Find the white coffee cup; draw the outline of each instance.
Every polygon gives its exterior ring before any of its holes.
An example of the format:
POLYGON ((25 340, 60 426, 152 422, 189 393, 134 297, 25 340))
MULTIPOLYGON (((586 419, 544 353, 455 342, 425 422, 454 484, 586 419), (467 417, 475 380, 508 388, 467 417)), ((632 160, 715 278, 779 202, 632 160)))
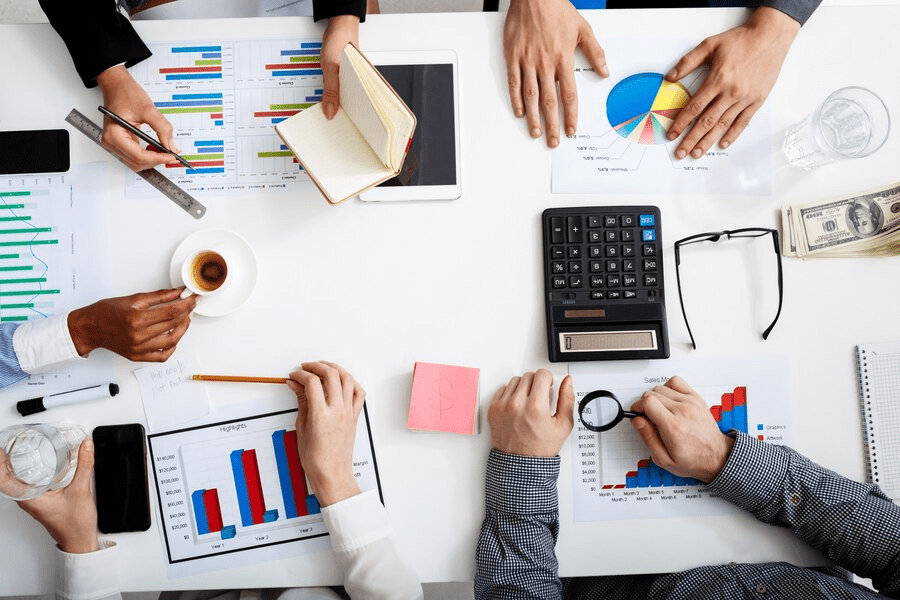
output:
POLYGON ((193 294, 201 296, 209 296, 222 293, 227 288, 234 276, 230 271, 228 258, 222 251, 211 249, 201 249, 190 254, 184 261, 181 268, 181 278, 185 288, 181 295, 182 299, 193 294))

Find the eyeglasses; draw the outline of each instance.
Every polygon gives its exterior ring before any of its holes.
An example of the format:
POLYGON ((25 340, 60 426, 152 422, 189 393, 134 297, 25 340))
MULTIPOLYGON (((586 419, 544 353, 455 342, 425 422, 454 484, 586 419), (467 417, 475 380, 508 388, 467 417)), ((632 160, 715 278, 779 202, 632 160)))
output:
POLYGON ((762 334, 762 339, 766 339, 776 324, 782 310, 783 292, 783 275, 778 230, 765 228, 744 228, 740 229, 696 234, 676 241, 674 245, 676 265, 676 277, 682 314, 691 340, 692 348, 697 349, 687 318, 684 305, 679 272, 680 260, 680 247, 687 245, 702 242, 719 242, 724 235, 727 239, 738 238, 757 238, 771 233, 773 240, 773 245, 777 260, 778 278, 778 308, 775 318, 762 334))

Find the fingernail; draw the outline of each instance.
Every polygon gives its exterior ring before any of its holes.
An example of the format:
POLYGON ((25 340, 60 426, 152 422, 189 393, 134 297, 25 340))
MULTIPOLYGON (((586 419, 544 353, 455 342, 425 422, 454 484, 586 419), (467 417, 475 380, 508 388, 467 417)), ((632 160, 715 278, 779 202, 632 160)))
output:
POLYGON ((519 118, 523 117, 524 115, 524 111, 521 109, 516 109, 515 112, 515 116, 519 118))
POLYGON ((675 140, 678 137, 676 132, 672 131, 669 131, 667 135, 667 137, 671 142, 671 140, 675 140))
POLYGON ((94 451, 94 444, 91 438, 86 438, 84 442, 84 447, 85 451, 92 452, 94 451))
POLYGON ((531 131, 531 136, 534 138, 539 138, 541 135, 541 130, 538 128, 532 128, 531 131))
POLYGON ((552 149, 553 148, 557 147, 559 143, 559 139, 556 137, 551 137, 549 140, 549 145, 552 149))
POLYGON ((569 136, 573 136, 575 133, 575 128, 573 127, 570 127, 566 128, 566 135, 569 136))
POLYGON ((731 144, 727 141, 723 141, 721 142, 720 143, 720 148, 722 149, 726 149, 731 144))
POLYGON ((174 150, 176 154, 181 154, 182 150, 180 148, 176 147, 175 146, 174 150))
POLYGON ((608 77, 609 75, 609 71, 608 66, 604 65, 600 68, 600 74, 604 77, 608 77))
POLYGON ((685 150, 679 148, 679 149, 676 150, 675 155, 676 159, 681 159, 685 158, 686 154, 685 150))
POLYGON ((632 424, 634 428, 634 429, 639 430, 643 429, 646 425, 645 421, 642 419, 632 419, 632 424))
POLYGON ((693 158, 698 159, 702 157, 703 156, 703 152, 698 149, 694 149, 691 154, 693 158))
POLYGON ((677 72, 677 70, 673 68, 674 69, 670 70, 666 76, 666 78, 671 80, 676 78, 677 72))

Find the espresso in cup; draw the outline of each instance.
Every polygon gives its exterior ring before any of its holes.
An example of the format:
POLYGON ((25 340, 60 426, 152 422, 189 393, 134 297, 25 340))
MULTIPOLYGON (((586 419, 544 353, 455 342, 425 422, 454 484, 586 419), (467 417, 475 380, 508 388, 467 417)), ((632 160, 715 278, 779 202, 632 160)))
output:
POLYGON ((192 261, 191 266, 191 278, 193 283, 201 290, 205 292, 212 292, 218 289, 225 283, 228 272, 228 268, 227 263, 221 255, 213 251, 205 251, 196 255, 192 261))

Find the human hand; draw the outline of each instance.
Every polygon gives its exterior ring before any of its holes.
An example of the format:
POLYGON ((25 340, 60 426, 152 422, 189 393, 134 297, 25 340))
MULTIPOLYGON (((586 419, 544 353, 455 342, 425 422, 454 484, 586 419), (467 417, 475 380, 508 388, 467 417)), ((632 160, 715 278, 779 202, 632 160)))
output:
POLYGON ((93 552, 99 549, 96 506, 91 493, 91 478, 94 462, 94 442, 88 438, 83 441, 79 449, 77 469, 72 480, 65 488, 45 492, 40 496, 30 500, 17 502, 19 506, 44 526, 62 551, 73 554, 93 552))
POLYGON ((323 36, 323 44, 320 59, 322 67, 324 80, 322 101, 323 111, 327 119, 332 119, 339 109, 339 73, 342 54, 345 46, 350 42, 359 47, 359 17, 352 15, 330 16, 326 30, 323 36))
POLYGON ((550 392, 553 381, 553 375, 543 368, 535 372, 528 372, 520 377, 514 377, 494 395, 487 413, 494 448, 505 453, 527 456, 556 457, 574 425, 574 394, 571 376, 564 377, 559 389, 556 413, 551 416, 550 409, 552 400, 550 392))
POLYGON ((689 154, 694 158, 701 158, 720 136, 719 147, 724 149, 731 145, 744 130, 773 88, 787 53, 801 25, 788 15, 770 7, 760 7, 755 10, 746 23, 705 40, 682 58, 666 76, 667 81, 678 81, 702 65, 708 63, 710 70, 705 81, 686 105, 679 112, 668 132, 668 140, 674 140, 694 121, 684 138, 675 150, 675 157, 680 160, 689 154))
POLYGON ((68 318, 68 325, 77 353, 83 356, 98 348, 105 348, 133 361, 165 362, 175 350, 178 343, 190 325, 190 316, 199 298, 196 294, 180 299, 182 287, 101 300, 89 306, 72 311, 68 318))
POLYGON ((296 427, 300 461, 321 506, 330 505, 360 493, 360 489, 353 474, 352 459, 358 418, 365 400, 365 391, 344 368, 334 363, 321 361, 302 363, 300 370, 291 373, 287 385, 297 394, 298 408, 296 427))
POLYGON ((678 476, 695 478, 707 483, 713 480, 724 466, 734 443, 733 439, 720 431, 703 398, 680 377, 674 376, 663 386, 657 386, 646 392, 632 406, 630 410, 644 413, 646 417, 634 417, 631 424, 638 432, 649 449, 654 463, 678 476))
POLYGON ((593 34, 591 27, 568 0, 511 0, 504 27, 504 47, 507 66, 508 87, 514 114, 518 117, 526 116, 530 135, 534 138, 541 138, 541 113, 546 127, 547 146, 554 148, 559 145, 559 125, 557 80, 563 108, 565 135, 575 135, 578 114, 577 91, 574 76, 574 55, 576 47, 580 47, 598 74, 603 77, 608 77, 605 54, 593 34))
MULTIPOLYGON (((136 127, 147 124, 155 131, 162 146, 176 153, 181 153, 174 143, 172 126, 156 107, 141 85, 137 83, 122 64, 110 68, 97 76, 97 82, 103 93, 105 106, 113 112, 136 127)), ((128 167, 135 171, 145 170, 161 164, 175 160, 172 154, 161 153, 149 148, 143 148, 138 138, 116 123, 109 116, 105 116, 101 144, 122 159, 128 167)))

